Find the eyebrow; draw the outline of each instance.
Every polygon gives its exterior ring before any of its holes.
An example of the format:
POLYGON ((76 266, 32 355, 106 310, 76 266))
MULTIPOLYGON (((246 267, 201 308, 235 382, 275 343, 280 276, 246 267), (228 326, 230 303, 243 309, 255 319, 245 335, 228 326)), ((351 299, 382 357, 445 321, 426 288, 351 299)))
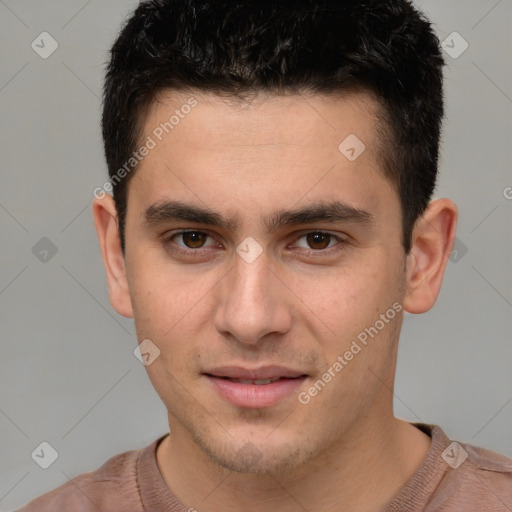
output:
MULTIPOLYGON (((369 212, 338 201, 327 202, 323 201, 294 210, 278 210, 261 220, 268 232, 273 233, 284 227, 323 222, 342 223, 350 223, 364 225, 369 225, 375 222, 374 216, 369 212)), ((210 226, 223 228, 228 231, 235 232, 239 224, 238 218, 226 218, 213 210, 174 200, 157 203, 150 206, 143 215, 143 221, 148 226, 156 226, 173 221, 186 221, 210 226)))

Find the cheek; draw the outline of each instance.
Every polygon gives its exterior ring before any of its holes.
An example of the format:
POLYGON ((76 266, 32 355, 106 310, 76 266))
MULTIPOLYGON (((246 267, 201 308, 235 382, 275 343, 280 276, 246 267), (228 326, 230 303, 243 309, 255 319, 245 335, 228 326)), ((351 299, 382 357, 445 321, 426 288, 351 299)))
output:
POLYGON ((136 332, 139 340, 148 339, 158 347, 159 355, 150 365, 146 366, 146 370, 153 385, 164 401, 178 392, 179 382, 184 380, 184 373, 190 366, 190 361, 197 361, 197 343, 202 328, 201 319, 206 315, 204 295, 207 291, 206 284, 202 284, 200 279, 192 279, 177 272, 170 272, 169 265, 151 264, 148 258, 131 276, 130 288, 134 307, 136 332))
POLYGON ((209 308, 209 294, 218 277, 198 269, 194 272, 187 271, 186 273, 177 266, 173 266, 166 262, 149 258, 146 253, 144 261, 140 260, 135 271, 130 273, 129 281, 135 320, 138 334, 166 343, 168 339, 188 334, 193 335, 204 317, 207 313, 205 308, 209 308))
POLYGON ((318 321, 322 321, 337 334, 349 335, 375 316, 379 314, 380 310, 389 300, 392 296, 392 290, 387 276, 388 272, 380 270, 382 265, 377 258, 371 258, 371 263, 366 264, 360 261, 356 264, 313 275, 295 277, 292 281, 298 296, 311 311, 318 317, 318 321))

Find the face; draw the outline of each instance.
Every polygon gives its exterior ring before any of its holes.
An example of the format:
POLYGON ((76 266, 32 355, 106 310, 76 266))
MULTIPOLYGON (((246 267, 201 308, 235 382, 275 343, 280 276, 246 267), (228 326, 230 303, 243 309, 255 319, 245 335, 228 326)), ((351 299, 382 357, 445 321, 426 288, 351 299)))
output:
POLYGON ((319 96, 261 96, 247 104, 228 103, 213 95, 171 92, 164 95, 149 108, 141 141, 151 147, 129 183, 126 224, 126 278, 139 341, 149 338, 161 353, 147 368, 150 379, 167 408, 173 438, 201 452, 225 468, 241 472, 274 473, 296 467, 331 449, 338 439, 347 439, 359 429, 376 428, 383 416, 392 414, 392 397, 387 386, 392 387, 404 289, 404 260, 399 197, 380 169, 374 100, 360 93, 334 98, 319 96))

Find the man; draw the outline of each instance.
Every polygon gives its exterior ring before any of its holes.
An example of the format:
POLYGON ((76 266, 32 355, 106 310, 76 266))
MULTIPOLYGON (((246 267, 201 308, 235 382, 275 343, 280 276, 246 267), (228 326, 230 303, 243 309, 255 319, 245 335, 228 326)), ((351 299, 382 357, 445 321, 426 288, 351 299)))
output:
POLYGON ((103 131, 110 182, 95 192, 93 212, 107 275, 111 304, 119 314, 134 318, 142 358, 154 387, 167 408, 170 431, 144 449, 116 455, 95 471, 83 475, 26 505, 21 511, 303 511, 411 511, 512 510, 512 460, 488 450, 450 441, 439 426, 401 421, 393 416, 393 390, 399 335, 404 313, 423 314, 435 304, 455 236, 458 208, 447 198, 430 201, 435 187, 443 106, 441 52, 429 22, 405 0, 375 1, 324 0, 268 1, 155 0, 141 3, 114 44, 105 84, 103 131))

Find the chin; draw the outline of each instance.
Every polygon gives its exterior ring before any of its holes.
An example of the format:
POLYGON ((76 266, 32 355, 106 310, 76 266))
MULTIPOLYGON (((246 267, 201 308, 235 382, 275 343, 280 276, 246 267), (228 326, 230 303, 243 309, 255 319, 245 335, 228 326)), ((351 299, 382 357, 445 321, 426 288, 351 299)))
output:
POLYGON ((197 443, 205 454, 216 464, 230 471, 243 474, 276 475, 287 473, 297 469, 303 464, 310 460, 314 454, 307 448, 303 442, 292 443, 278 441, 270 442, 267 436, 263 436, 259 439, 254 438, 244 444, 237 443, 231 446, 226 438, 221 446, 204 439, 196 439, 197 443))

